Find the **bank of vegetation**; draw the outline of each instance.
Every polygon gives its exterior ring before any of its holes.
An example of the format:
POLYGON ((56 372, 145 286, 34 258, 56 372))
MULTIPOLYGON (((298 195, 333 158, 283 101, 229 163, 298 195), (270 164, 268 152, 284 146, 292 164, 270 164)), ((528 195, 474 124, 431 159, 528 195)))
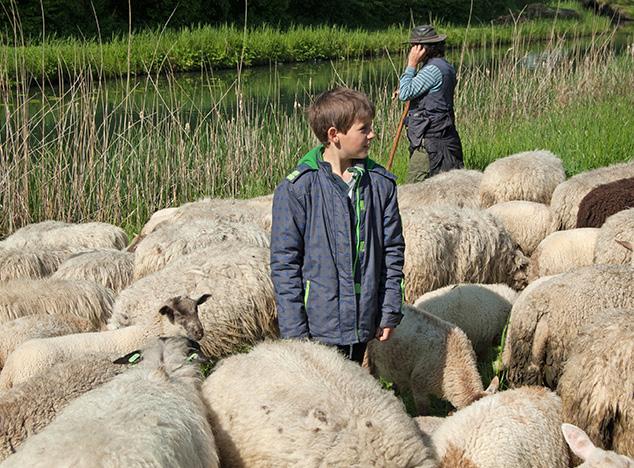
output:
MULTIPOLYGON (((57 82, 64 80, 68 81, 81 74, 90 74, 96 77, 186 72, 284 62, 297 62, 348 58, 373 57, 401 51, 409 33, 409 21, 378 30, 352 29, 342 26, 291 26, 283 29, 265 25, 246 29, 235 25, 189 27, 176 30, 170 28, 147 30, 129 35, 118 35, 107 41, 79 39, 71 37, 60 39, 51 38, 36 44, 0 47, 0 65, 6 68, 10 77, 21 75, 57 82)), ((596 16, 575 2, 560 2, 559 7, 577 10, 576 18, 555 18, 523 21, 522 12, 510 17, 511 21, 496 26, 479 24, 457 25, 437 21, 437 29, 448 35, 448 47, 480 47, 509 44, 520 35, 535 41, 557 36, 589 35, 609 31, 612 27, 609 18, 596 16)), ((16 33, 13 42, 21 43, 21 35, 16 33)))
MULTIPOLYGON (((122 226, 130 233, 137 231, 155 210, 206 196, 249 197, 269 193, 314 141, 301 108, 288 112, 275 97, 264 107, 242 93, 237 82, 237 97, 225 96, 234 103, 221 113, 217 105, 202 113, 203 105, 187 95, 174 79, 167 91, 157 88, 155 77, 149 76, 135 84, 122 79, 122 87, 129 92, 122 99, 110 100, 107 87, 89 74, 78 74, 73 81, 60 86, 54 95, 29 91, 28 77, 14 83, 5 68, 0 75, 0 92, 3 98, 0 156, 0 236, 30 222, 52 219, 75 221, 102 220, 122 226)), ((630 54, 614 55, 607 36, 596 36, 587 50, 566 50, 554 40, 531 67, 520 65, 526 53, 518 36, 495 64, 461 70, 457 103, 458 123, 463 138, 466 166, 481 169, 494 159, 520 151, 543 147, 560 155, 569 174, 630 159, 634 156, 634 94, 634 57, 630 54)), ((344 84, 365 90, 376 103, 378 111, 375 124, 378 135, 371 152, 381 163, 386 161, 402 106, 391 98, 392 89, 383 83, 359 84, 357 75, 340 72, 332 85, 344 84)), ((395 171, 401 178, 405 171, 407 146, 404 137, 398 150, 395 171)))

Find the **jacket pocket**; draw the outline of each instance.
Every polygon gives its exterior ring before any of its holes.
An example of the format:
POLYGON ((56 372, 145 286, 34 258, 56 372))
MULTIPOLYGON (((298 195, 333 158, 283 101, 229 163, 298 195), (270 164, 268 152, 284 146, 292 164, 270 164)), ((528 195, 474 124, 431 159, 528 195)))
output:
POLYGON ((310 291, 310 280, 307 280, 306 283, 304 293, 304 306, 306 310, 307 308, 307 307, 310 291))

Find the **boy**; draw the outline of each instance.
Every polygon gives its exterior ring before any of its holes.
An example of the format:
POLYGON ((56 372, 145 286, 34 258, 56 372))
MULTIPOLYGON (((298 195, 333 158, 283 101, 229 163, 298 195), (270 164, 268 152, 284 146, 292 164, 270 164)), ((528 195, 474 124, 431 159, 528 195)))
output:
POLYGON ((367 342, 374 337, 386 342, 401 319, 404 242, 397 201, 395 177, 368 157, 369 145, 375 135, 372 128, 374 108, 365 95, 347 88, 338 88, 319 95, 307 113, 311 127, 321 144, 302 157, 297 167, 277 188, 274 195, 271 243, 271 272, 275 293, 280 331, 283 338, 307 338, 338 347, 348 358, 361 363, 367 342))
POLYGON ((453 66, 444 59, 446 35, 439 35, 431 25, 416 26, 412 31, 409 42, 411 46, 407 66, 399 80, 399 98, 403 101, 411 101, 407 118, 407 135, 410 142, 410 161, 407 179, 408 183, 420 182, 441 172, 464 167, 461 141, 455 126, 454 105, 454 94, 456 83, 456 74, 453 66), (424 65, 417 73, 416 69, 419 64, 424 65))

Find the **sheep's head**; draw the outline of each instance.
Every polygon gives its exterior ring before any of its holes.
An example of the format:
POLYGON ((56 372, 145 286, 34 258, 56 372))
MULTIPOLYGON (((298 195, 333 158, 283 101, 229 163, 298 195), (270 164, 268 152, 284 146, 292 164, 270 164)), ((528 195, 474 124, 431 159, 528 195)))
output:
POLYGON ((634 468, 634 459, 609 451, 596 447, 586 433, 581 429, 571 424, 564 423, 561 427, 564 437, 572 452, 580 458, 584 462, 579 467, 596 468, 609 466, 616 468, 634 468))
POLYGON ((185 296, 178 296, 170 299, 159 309, 159 313, 167 318, 170 323, 183 330, 188 337, 196 341, 201 340, 204 334, 204 330, 198 314, 198 306, 207 301, 212 296, 209 294, 202 294, 199 298, 195 299, 185 296))

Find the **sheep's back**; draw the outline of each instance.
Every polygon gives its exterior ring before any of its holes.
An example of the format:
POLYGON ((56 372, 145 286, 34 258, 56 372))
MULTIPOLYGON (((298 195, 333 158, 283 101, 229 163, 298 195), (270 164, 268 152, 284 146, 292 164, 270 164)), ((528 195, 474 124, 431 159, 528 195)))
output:
POLYGON ((634 207, 617 213, 609 217, 600 229, 595 246, 594 255, 594 263, 629 264, 634 260, 631 250, 618 243, 624 241, 634 244, 634 207))
POLYGON ((394 395, 381 389, 378 383, 364 369, 346 359, 335 350, 313 342, 283 341, 259 344, 248 354, 232 356, 223 360, 203 384, 203 394, 211 410, 211 420, 217 440, 221 461, 228 466, 288 466, 293 465, 364 466, 373 464, 384 466, 435 466, 433 456, 423 442, 420 432, 394 395))
POLYGON ((579 204, 576 227, 601 227, 607 218, 623 210, 634 207, 634 177, 630 178, 622 179, 598 186, 585 195, 579 204))
POLYGON ((420 183, 399 185, 398 190, 398 202, 401 210, 414 209, 422 206, 447 205, 469 208, 479 208, 479 187, 482 177, 482 173, 474 170, 456 169, 433 176, 420 183))

